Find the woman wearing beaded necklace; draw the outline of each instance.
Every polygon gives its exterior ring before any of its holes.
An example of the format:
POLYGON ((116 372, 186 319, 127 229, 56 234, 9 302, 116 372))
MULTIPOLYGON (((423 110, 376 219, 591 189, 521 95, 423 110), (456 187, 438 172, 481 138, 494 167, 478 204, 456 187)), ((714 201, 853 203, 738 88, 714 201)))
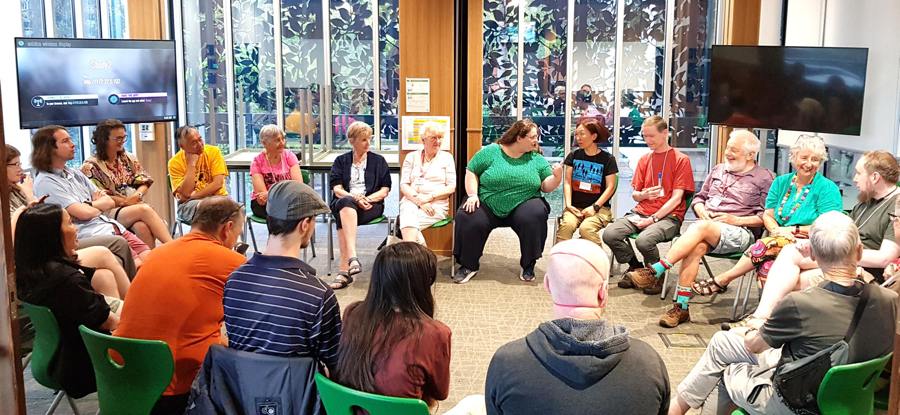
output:
POLYGON ((746 251, 737 264, 730 269, 714 278, 694 283, 692 289, 696 295, 709 295, 725 291, 729 283, 755 268, 759 279, 764 281, 773 262, 782 248, 798 239, 806 239, 811 224, 820 215, 829 211, 842 211, 843 202, 837 185, 819 173, 818 169, 827 156, 825 145, 820 137, 801 135, 790 149, 790 160, 794 171, 775 178, 768 192, 763 220, 769 235, 760 239, 746 251))

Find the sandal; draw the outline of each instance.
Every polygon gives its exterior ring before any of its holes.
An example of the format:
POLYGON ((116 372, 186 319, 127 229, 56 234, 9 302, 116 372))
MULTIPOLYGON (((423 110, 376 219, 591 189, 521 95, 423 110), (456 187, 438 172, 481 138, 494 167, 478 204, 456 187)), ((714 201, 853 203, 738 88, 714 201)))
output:
POLYGON ((353 257, 348 260, 348 264, 349 268, 348 269, 347 274, 351 277, 357 274, 361 273, 361 266, 360 262, 357 257, 353 257))
POLYGON ((345 288, 354 281, 353 277, 344 271, 339 271, 335 276, 333 280, 329 285, 333 290, 337 290, 345 288))
POLYGON ((723 286, 717 283, 714 278, 710 278, 702 281, 694 282, 691 286, 691 290, 695 295, 704 296, 708 296, 721 293, 725 293, 727 290, 727 285, 723 286))

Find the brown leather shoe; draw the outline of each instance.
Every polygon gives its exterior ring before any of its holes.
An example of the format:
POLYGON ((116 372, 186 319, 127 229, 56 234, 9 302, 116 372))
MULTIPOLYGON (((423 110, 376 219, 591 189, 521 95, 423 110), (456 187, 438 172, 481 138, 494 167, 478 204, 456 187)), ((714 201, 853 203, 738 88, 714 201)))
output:
POLYGON ((654 284, 659 280, 655 275, 654 271, 649 268, 638 268, 625 274, 633 283, 635 287, 642 289, 650 287, 654 284))
POLYGON ((676 328, 679 324, 690 321, 689 309, 682 309, 680 305, 674 304, 672 308, 665 313, 659 320, 659 325, 666 328, 676 328))
POLYGON ((663 288, 663 282, 664 282, 663 278, 655 278, 655 282, 650 286, 642 289, 642 292, 647 295, 657 295, 661 293, 663 288))

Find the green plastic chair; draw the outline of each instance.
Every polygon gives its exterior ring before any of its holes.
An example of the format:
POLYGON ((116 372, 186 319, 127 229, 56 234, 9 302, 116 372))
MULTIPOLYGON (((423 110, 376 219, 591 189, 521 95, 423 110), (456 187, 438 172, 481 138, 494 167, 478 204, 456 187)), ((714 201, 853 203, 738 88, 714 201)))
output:
POLYGON ((316 373, 315 378, 317 388, 326 412, 330 415, 355 415, 355 408, 361 408, 365 410, 371 415, 430 415, 429 409, 425 402, 419 399, 393 397, 380 395, 359 391, 343 386, 332 381, 320 373, 316 373))
POLYGON ((890 360, 892 353, 882 357, 863 362, 832 367, 826 374, 818 391, 817 400, 820 411, 823 415, 870 415, 874 413, 874 391, 876 382, 886 363, 890 360))
POLYGON ((81 325, 79 329, 94 368, 98 389, 99 410, 103 414, 149 414, 159 398, 171 381, 174 370, 174 361, 168 345, 163 341, 122 338, 99 333, 81 325), (123 364, 116 363, 110 355, 110 351, 118 354, 123 364))
MULTIPOLYGON (((821 415, 870 415, 874 414, 875 394, 874 389, 880 374, 886 364, 890 359, 893 353, 889 353, 885 356, 863 362, 836 366, 829 369, 819 387, 817 394, 817 402, 821 415)), ((732 413, 732 415, 746 415, 747 412, 739 408, 732 413)))
MULTIPOLYGON (((245 223, 255 252, 259 252, 258 246, 252 224, 254 223, 266 225, 267 221, 266 219, 255 215, 249 210, 248 210, 245 223)), ((303 183, 312 186, 310 172, 301 168, 301 172, 303 183)), ((312 257, 316 258, 315 245, 315 236, 314 234, 311 243, 312 257)), ((305 249, 304 252, 304 261, 305 257, 305 249)))
POLYGON ((52 311, 48 308, 23 302, 22 305, 32 322, 35 330, 35 335, 30 363, 33 378, 41 385, 55 391, 56 395, 46 413, 48 415, 54 413, 60 402, 65 398, 75 414, 79 414, 76 404, 61 388, 60 384, 50 376, 49 371, 50 364, 59 349, 60 335, 58 323, 52 311))
POLYGON ((430 228, 440 228, 445 226, 453 222, 453 217, 448 217, 435 223, 430 226, 430 228))
MULTIPOLYGON (((333 229, 334 219, 331 214, 326 214, 327 218, 328 236, 328 245, 329 253, 327 271, 327 275, 331 277, 334 258, 334 252, 333 229)), ((393 219, 384 215, 383 215, 358 226, 365 226, 378 224, 386 222, 387 224, 387 233, 386 237, 390 235, 393 228, 393 219)))

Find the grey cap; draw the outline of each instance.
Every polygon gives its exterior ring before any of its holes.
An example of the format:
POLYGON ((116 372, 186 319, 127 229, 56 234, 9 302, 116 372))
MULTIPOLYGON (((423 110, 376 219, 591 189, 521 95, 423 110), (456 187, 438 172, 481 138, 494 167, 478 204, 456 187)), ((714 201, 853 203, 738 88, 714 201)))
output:
POLYGON ((315 190, 307 185, 297 181, 291 180, 286 180, 277 183, 270 188, 268 192, 268 200, 266 206, 267 216, 283 220, 300 220, 309 217, 330 212, 329 208, 315 190))

